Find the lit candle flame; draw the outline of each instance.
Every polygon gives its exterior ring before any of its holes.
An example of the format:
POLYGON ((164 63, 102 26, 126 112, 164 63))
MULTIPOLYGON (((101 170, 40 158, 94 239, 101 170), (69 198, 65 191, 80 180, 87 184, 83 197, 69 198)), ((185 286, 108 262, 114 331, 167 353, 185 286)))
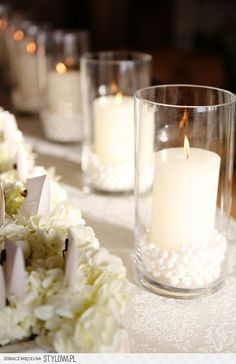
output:
POLYGON ((186 130, 188 123, 188 114, 186 108, 183 115, 183 116, 180 121, 179 128, 182 130, 186 130))
POLYGON ((120 103, 121 105, 122 99, 122 95, 123 97, 122 92, 117 92, 115 96, 115 103, 119 105, 120 103))
POLYGON ((190 152, 190 147, 188 139, 186 135, 185 134, 184 141, 184 153, 186 156, 188 160, 190 152))
POLYGON ((26 47, 27 52, 30 54, 34 54, 36 51, 36 43, 32 41, 33 42, 29 42, 26 47))
POLYGON ((65 73, 67 68, 66 67, 64 63, 60 62, 61 63, 57 63, 56 66, 56 70, 59 74, 63 74, 65 73))
POLYGON ((111 92, 114 94, 116 94, 118 90, 118 88, 116 82, 113 81, 111 84, 111 92))
POLYGON ((185 109, 182 117, 180 121, 179 126, 180 130, 183 132, 184 136, 184 153, 187 158, 189 158, 190 151, 190 147, 188 139, 186 133, 187 135, 188 119, 188 114, 186 109, 185 109))
POLYGON ((67 67, 72 68, 76 66, 77 62, 76 58, 72 57, 73 56, 70 56, 66 57, 64 61, 66 66, 69 66, 67 67))
POLYGON ((24 34, 22 30, 18 30, 16 31, 15 31, 13 35, 13 39, 18 42, 22 41, 24 38, 24 34))
POLYGON ((4 30, 7 29, 8 23, 5 19, 0 19, 0 28, 4 30))

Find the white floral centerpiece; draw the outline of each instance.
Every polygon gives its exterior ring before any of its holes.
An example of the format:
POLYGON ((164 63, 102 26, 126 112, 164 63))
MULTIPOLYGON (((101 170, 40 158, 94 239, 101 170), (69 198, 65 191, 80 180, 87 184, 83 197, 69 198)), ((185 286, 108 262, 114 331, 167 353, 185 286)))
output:
MULTIPOLYGON (((127 291, 126 270, 119 258, 110 254, 107 250, 100 246, 91 227, 86 226, 79 209, 74 207, 67 202, 65 192, 59 183, 53 170, 46 171, 43 167, 31 165, 28 174, 28 179, 45 174, 49 175, 52 194, 52 201, 50 215, 44 216, 23 214, 21 210, 25 197, 26 180, 20 179, 16 169, 12 169, 12 162, 14 153, 8 145, 6 152, 6 157, 1 158, 1 142, 0 144, 0 170, 5 172, 0 174, 0 178, 5 198, 6 216, 0 227, 0 251, 4 251, 4 238, 10 239, 17 245, 22 247, 25 263, 25 293, 22 299, 13 294, 8 295, 6 306, 0 309, 0 345, 4 345, 18 341, 34 338, 39 345, 46 349, 61 352, 118 352, 121 342, 126 336, 126 332, 122 327, 121 316, 125 306, 127 291), (79 257, 75 272, 76 276, 75 286, 71 287, 65 283, 65 254, 69 230, 73 232, 76 250, 79 257), (5 163, 9 155, 10 159, 5 163)), ((2 113, 0 113, 0 135, 2 128, 2 113)))
POLYGON ((24 144, 25 149, 28 156, 30 166, 34 164, 34 156, 29 145, 25 142, 21 131, 18 129, 16 121, 14 115, 8 112, 1 109, 0 112, 0 173, 7 171, 14 168, 16 155, 19 145, 24 144))
POLYGON ((65 286, 64 281, 63 261, 61 257, 52 256, 45 259, 32 260, 32 265, 27 266, 26 279, 26 293, 22 301, 13 296, 9 298, 9 304, 0 313, 0 341, 1 345, 29 338, 34 334, 38 344, 48 350, 55 350, 59 352, 114 352, 118 350, 121 342, 126 336, 121 324, 121 313, 123 312, 126 298, 126 272, 121 260, 117 257, 110 255, 106 249, 100 248, 97 240, 88 227, 82 226, 75 231, 79 239, 76 239, 80 258, 80 263, 77 269, 77 282, 73 290, 65 286))

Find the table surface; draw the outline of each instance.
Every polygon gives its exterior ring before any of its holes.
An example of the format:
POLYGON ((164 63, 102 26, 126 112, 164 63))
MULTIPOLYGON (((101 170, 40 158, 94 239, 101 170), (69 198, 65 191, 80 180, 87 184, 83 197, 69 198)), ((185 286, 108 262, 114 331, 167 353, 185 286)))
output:
MULTIPOLYGON (((67 145, 51 143, 44 139, 40 123, 37 118, 17 117, 19 126, 28 140, 32 142, 38 155, 37 163, 46 167, 55 166, 57 173, 62 176, 62 181, 66 186, 70 200, 80 208, 87 223, 93 227, 101 245, 105 246, 110 252, 120 256, 127 268, 129 283, 129 297, 124 318, 124 325, 129 333, 130 352, 236 352, 236 244, 230 242, 230 247, 228 275, 224 288, 214 295, 196 300, 184 301, 164 298, 153 294, 138 286, 133 269, 132 258, 134 242, 133 232, 134 216, 134 196, 121 197, 96 195, 84 195, 81 191, 81 184, 82 176, 80 166, 80 145, 67 145)), ((233 192, 234 196, 232 214, 236 219, 236 186, 234 182, 233 192)), ((232 220, 231 240, 236 240, 236 223, 232 220)), ((10 347, 2 348, 1 351, 20 351, 19 345, 10 347)), ((37 351, 36 347, 23 344, 22 351, 37 351)))

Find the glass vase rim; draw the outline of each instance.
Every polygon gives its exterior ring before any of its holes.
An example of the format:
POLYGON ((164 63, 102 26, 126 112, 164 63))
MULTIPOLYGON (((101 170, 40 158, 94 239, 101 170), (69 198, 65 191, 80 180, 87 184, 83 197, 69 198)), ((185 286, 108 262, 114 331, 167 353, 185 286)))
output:
POLYGON ((210 108, 215 108, 232 105, 236 102, 236 94, 228 90, 218 87, 209 86, 205 85, 191 84, 164 84, 160 85, 156 85, 143 88, 136 90, 134 94, 134 99, 137 99, 143 102, 148 103, 154 106, 163 106, 171 108, 180 108, 188 109, 205 108, 209 109, 210 108), (232 100, 225 102, 224 102, 217 104, 193 105, 187 105, 173 104, 153 101, 149 100, 146 98, 140 95, 140 93, 148 90, 155 89, 167 88, 171 88, 172 87, 177 87, 182 88, 186 87, 193 88, 200 88, 208 90, 213 90, 227 94, 232 97, 232 100))
POLYGON ((81 58, 81 60, 86 60, 87 63, 96 64, 108 64, 108 65, 124 63, 138 63, 151 62, 153 58, 151 54, 144 52, 129 50, 124 50, 120 49, 122 50, 110 50, 102 51, 86 52, 81 58), (106 57, 113 55, 115 55, 119 57, 120 58, 114 59, 105 58, 103 59, 96 59, 96 57, 100 56, 98 55, 106 57), (132 59, 128 59, 128 55, 130 56, 134 56, 134 58, 132 59), (126 57, 122 57, 122 55, 126 55, 126 57))

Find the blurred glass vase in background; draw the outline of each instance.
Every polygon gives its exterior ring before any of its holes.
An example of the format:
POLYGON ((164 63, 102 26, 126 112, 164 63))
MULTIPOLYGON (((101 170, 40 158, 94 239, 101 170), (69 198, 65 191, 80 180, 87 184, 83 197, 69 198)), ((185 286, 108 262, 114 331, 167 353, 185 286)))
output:
POLYGON ((46 137, 50 140, 60 142, 77 142, 81 140, 81 112, 80 89, 80 56, 89 49, 89 33, 86 31, 67 32, 58 30, 53 32, 50 39, 47 56, 46 86, 43 93, 43 106, 40 115, 46 137))
POLYGON ((128 192, 133 190, 134 186, 134 117, 133 94, 137 88, 150 85, 151 71, 151 56, 147 54, 135 52, 117 51, 112 52, 100 52, 87 54, 83 56, 81 61, 82 85, 83 133, 82 167, 84 176, 84 190, 94 190, 104 192, 128 192))

